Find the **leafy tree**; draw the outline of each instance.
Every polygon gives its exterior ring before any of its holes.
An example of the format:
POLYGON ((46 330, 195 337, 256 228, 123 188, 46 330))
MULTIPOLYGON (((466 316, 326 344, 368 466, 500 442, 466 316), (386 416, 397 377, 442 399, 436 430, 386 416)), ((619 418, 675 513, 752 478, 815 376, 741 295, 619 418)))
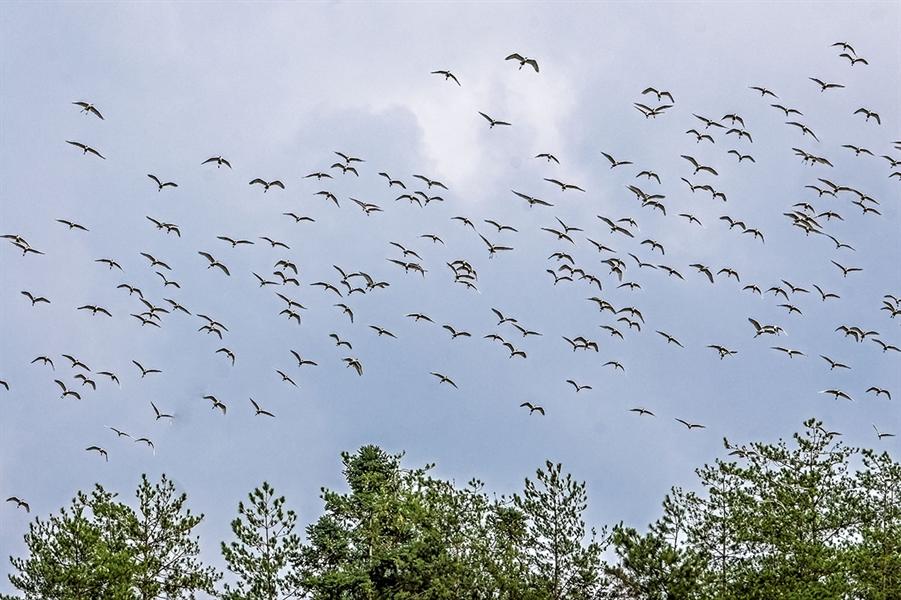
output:
POLYGON ((25 538, 30 553, 27 558, 11 558, 12 566, 19 572, 9 575, 10 582, 30 600, 84 600, 98 598, 114 600, 192 599, 197 591, 213 592, 213 585, 218 576, 212 568, 203 566, 198 559, 199 542, 191 533, 204 517, 193 515, 185 506, 187 499, 185 494, 176 494, 174 484, 164 476, 154 485, 143 475, 136 493, 137 509, 115 500, 116 496, 97 485, 90 495, 79 493, 68 510, 64 509, 47 521, 36 519, 25 538))
POLYGON ((284 508, 285 496, 276 497, 273 487, 266 482, 248 494, 248 504, 239 501, 238 509, 239 517, 232 521, 231 528, 236 539, 228 544, 222 542, 221 550, 229 571, 237 575, 238 581, 233 589, 227 585, 220 597, 224 600, 285 600, 302 597, 303 593, 300 587, 301 575, 299 569, 301 538, 294 532, 297 518, 295 512, 284 508))
POLYGON ((554 600, 592 598, 596 596, 600 582, 599 578, 601 546, 596 540, 596 531, 587 532, 582 516, 587 506, 587 495, 584 483, 576 482, 569 473, 563 474, 562 465, 547 461, 544 469, 537 469, 535 480, 526 479, 523 494, 514 496, 514 504, 526 518, 525 550, 529 572, 528 576, 531 588, 543 597, 554 600))

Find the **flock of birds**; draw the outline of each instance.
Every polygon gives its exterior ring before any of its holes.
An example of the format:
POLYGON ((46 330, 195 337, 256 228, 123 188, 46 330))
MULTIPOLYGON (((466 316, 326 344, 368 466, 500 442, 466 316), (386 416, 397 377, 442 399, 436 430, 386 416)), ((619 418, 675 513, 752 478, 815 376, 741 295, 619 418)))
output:
MULTIPOLYGON (((666 248, 662 242, 639 234, 638 218, 597 215, 600 233, 588 235, 589 223, 567 223, 552 214, 554 202, 519 190, 511 190, 512 197, 532 210, 547 212, 547 225, 529 233, 497 220, 455 216, 450 220, 482 241, 489 259, 511 252, 516 235, 542 236, 556 247, 545 266, 547 285, 582 286, 592 294, 585 300, 610 320, 596 326, 602 336, 624 340, 645 330, 645 314, 639 306, 613 302, 629 292, 644 289, 636 273, 718 285, 734 278, 740 292, 773 299, 788 317, 804 315, 803 298, 815 298, 824 303, 843 301, 827 282, 800 284, 782 279, 770 286, 744 280, 736 269, 697 262, 684 265, 665 264, 666 248), (600 258, 590 263, 575 261, 573 248, 588 247, 600 258), (623 243, 634 251, 621 251, 623 243)), ((449 277, 450 282, 478 292, 480 283, 474 260, 462 258, 436 264, 415 242, 391 242, 386 260, 395 275, 382 278, 375 270, 348 269, 333 265, 334 278, 304 282, 297 260, 290 256, 290 241, 261 236, 252 239, 220 235, 212 239, 196 239, 198 260, 219 277, 242 277, 257 288, 270 288, 277 316, 300 326, 306 318, 301 290, 333 297, 338 316, 356 329, 356 303, 391 286, 395 277, 449 277), (278 254, 278 260, 251 272, 235 272, 228 253, 259 244, 278 254)), ((750 86, 757 100, 767 101, 787 126, 798 130, 800 142, 812 141, 813 149, 791 148, 803 163, 819 168, 804 187, 810 197, 787 208, 783 214, 799 236, 829 240, 836 278, 858 278, 862 268, 853 264, 854 247, 831 232, 832 222, 855 218, 839 213, 835 203, 817 207, 823 199, 843 200, 863 218, 880 218, 880 201, 864 190, 832 180, 825 172, 833 163, 823 155, 821 141, 798 108, 789 105, 767 86, 750 86)), ((72 309, 96 319, 131 319, 137 330, 166 328, 176 315, 196 319, 197 332, 213 338, 210 356, 235 368, 243 350, 227 344, 230 328, 198 306, 185 306, 179 292, 193 283, 178 278, 176 267, 158 254, 132 249, 158 279, 152 289, 130 281, 118 257, 96 257, 94 264, 119 278, 96 295, 127 294, 135 309, 127 314, 117 314, 102 303, 73 304, 72 309)), ((717 118, 692 113, 687 142, 699 150, 681 155, 685 169, 674 186, 686 186, 690 194, 706 193, 716 202, 728 203, 727 190, 718 184, 719 170, 699 157, 705 148, 732 141, 736 147, 722 154, 741 165, 757 162, 750 151, 755 138, 740 114, 729 113, 717 118)), ((497 307, 491 309, 497 329, 484 333, 432 319, 426 312, 406 312, 403 317, 418 327, 435 326, 450 341, 477 336, 503 349, 511 360, 528 360, 528 343, 537 337, 565 352, 600 353, 603 343, 588 330, 577 335, 537 330, 497 307)), ((55 385, 61 399, 79 401, 102 385, 120 385, 122 378, 162 377, 165 368, 131 359, 128 373, 95 367, 73 354, 46 354, 30 358, 0 379, 0 384, 8 393, 15 389, 15 380, 27 367, 47 369, 48 386, 55 385)), ((704 226, 697 214, 672 208, 661 189, 665 176, 608 152, 600 152, 599 163, 618 173, 639 168, 626 188, 641 207, 692 228, 704 226)), ((380 171, 393 200, 425 209, 430 203, 444 203, 451 186, 420 173, 405 179, 380 171)), ((787 330, 780 323, 764 323, 749 314, 747 335, 792 360, 803 360, 809 352, 780 342, 787 330)), ((877 344, 888 361, 901 350, 888 333, 851 323, 841 323, 834 331, 858 344, 877 344)), ((302 176, 323 185, 339 177, 359 178, 368 160, 338 151, 330 167, 302 176)), ((647 119, 665 118, 677 105, 672 92, 647 86, 633 107, 647 119)), ((858 157, 881 157, 888 165, 887 178, 901 180, 901 140, 883 153, 850 144, 840 146, 858 157)), ((365 376, 364 359, 353 355, 353 341, 333 332, 328 337, 340 353, 333 361, 357 376, 365 376)), ((284 349, 295 369, 273 368, 271 375, 296 388, 299 373, 320 363, 294 349, 284 349)), ((725 214, 718 219, 754 243, 766 244, 766 233, 742 219, 725 214)), ((46 252, 32 245, 20 232, 2 235, 24 260, 39 260, 46 252)), ((21 289, 21 297, 37 312, 44 305, 72 302, 67 298, 53 298, 35 289, 21 289)), ((147 214, 146 222, 161 233, 163 240, 182 238, 182 225, 147 214)), ((853 106, 846 116, 860 119, 860 127, 881 127, 883 118, 871 108, 853 106)), ((901 316, 901 293, 885 293, 878 308, 888 320, 901 316)), ((247 183, 265 194, 287 190, 291 182, 253 177, 247 183)), ((562 195, 587 193, 581 185, 555 176, 543 179, 562 195)), ((870 64, 849 43, 833 44, 853 69, 870 64)), ((152 172, 146 176, 160 194, 175 193, 179 184, 152 172)), ((540 72, 538 60, 514 52, 505 58, 537 76, 540 72)), ((233 170, 232 162, 220 154, 198 161, 198 168, 233 170)), ((152 439, 109 426, 110 434, 156 450, 152 439)), ((252 416, 273 419, 276 413, 251 397, 243 401, 252 416)), ((437 369, 426 374, 438 385, 458 389, 459 378, 437 369)), ((369 217, 387 210, 383 205, 348 197, 352 205, 369 217)), ((687 349, 677 335, 654 327, 653 332, 669 349, 687 349)), ((107 160, 101 150, 80 141, 65 140, 89 159, 107 160)), ((718 342, 705 347, 721 360, 734 360, 738 351, 718 342)), ((201 397, 214 410, 226 416, 233 408, 223 399, 209 393, 201 397)), ((70 218, 56 219, 69 232, 90 236, 91 228, 70 218)), ((89 118, 105 121, 101 108, 88 101, 73 102, 89 118)), ((363 328, 379 338, 397 338, 403 335, 374 322, 363 328)), ((147 418, 169 422, 177 417, 151 401, 147 418)), ((339 210, 346 200, 325 188, 313 194, 339 210)), ((448 247, 439 232, 418 233, 419 244, 448 247)), ((819 392, 837 399, 854 400, 854 392, 834 385, 819 392)), ((845 85, 810 77, 820 94, 834 93, 845 85)), ((831 372, 850 370, 849 364, 815 352, 831 372)), ((288 210, 279 216, 297 224, 315 222, 314 217, 288 210)), ((490 129, 512 127, 511 122, 478 112, 490 129)), ((591 384, 567 377, 563 383, 578 394, 592 390, 591 384)), ((518 406, 530 415, 546 415, 545 406, 527 400, 518 406)), ((553 153, 541 152, 533 158, 554 169, 562 162, 553 153)), ((891 400, 892 390, 874 384, 863 393, 891 400)), ((627 371, 623 361, 612 359, 598 364, 612 373, 627 371)), ((88 444, 84 449, 108 461, 110 453, 103 444, 88 444)), ((704 429, 705 424, 675 416, 674 421, 689 430, 704 429)), ((460 78, 447 69, 431 72, 463 88, 460 78)), ((627 409, 639 417, 655 417, 655 411, 641 405, 627 409)), ((16 495, 6 501, 28 512, 29 504, 16 495)), ((893 437, 873 424, 878 440, 893 437)))

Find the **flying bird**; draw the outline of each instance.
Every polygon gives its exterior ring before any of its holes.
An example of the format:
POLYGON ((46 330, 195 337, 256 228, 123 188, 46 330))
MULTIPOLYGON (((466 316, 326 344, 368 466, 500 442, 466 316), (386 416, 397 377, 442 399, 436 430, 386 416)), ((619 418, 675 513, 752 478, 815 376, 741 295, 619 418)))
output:
POLYGON ((430 72, 432 74, 436 74, 444 76, 445 80, 452 80, 459 86, 461 85, 459 81, 455 75, 451 72, 447 70, 438 70, 430 72))
POLYGON ((98 151, 94 148, 77 141, 72 141, 66 140, 67 143, 81 149, 84 155, 90 153, 95 155, 100 158, 105 160, 105 157, 98 151))
POLYGON ((152 174, 147 174, 148 178, 154 181, 158 186, 158 191, 162 191, 166 187, 172 187, 174 188, 179 186, 174 182, 169 181, 167 182, 162 182, 156 175, 152 174))
POLYGON ((215 162, 217 166, 217 168, 221 168, 223 164, 231 170, 232 167, 228 160, 227 160, 221 156, 215 156, 210 158, 209 158, 201 163, 202 165, 210 163, 215 162))
POLYGON ((104 118, 100 112, 93 103, 85 101, 76 101, 71 103, 74 105, 80 106, 82 110, 78 112, 87 114, 91 114, 95 115, 98 119, 104 120, 104 118))
POLYGON ((268 182, 260 178, 255 178, 249 182, 249 185, 252 185, 256 184, 264 186, 264 193, 268 192, 271 187, 276 187, 280 188, 284 190, 286 186, 279 180, 274 180, 268 182))
POLYGON ((506 57, 505 60, 514 60, 519 62, 519 69, 521 70, 523 66, 528 65, 532 67, 537 74, 539 71, 539 67, 537 61, 533 58, 528 58, 514 52, 506 57))
POLYGON ((496 120, 491 117, 482 111, 478 113, 489 122, 489 127, 490 129, 497 125, 498 126, 510 126, 511 123, 504 121, 496 120))

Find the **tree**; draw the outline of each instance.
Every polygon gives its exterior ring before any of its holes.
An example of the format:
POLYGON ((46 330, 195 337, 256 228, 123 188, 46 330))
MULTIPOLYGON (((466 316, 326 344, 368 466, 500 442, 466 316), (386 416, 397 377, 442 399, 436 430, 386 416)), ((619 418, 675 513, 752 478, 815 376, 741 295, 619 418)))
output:
POLYGON ((226 600, 284 600, 302 597, 301 574, 299 570, 301 539, 294 531, 296 524, 296 513, 284 508, 285 496, 276 497, 274 490, 266 481, 261 486, 253 490, 248 496, 248 504, 239 501, 238 509, 239 517, 232 521, 231 528, 236 539, 228 544, 222 541, 221 550, 229 571, 237 575, 238 580, 233 589, 227 585, 220 597, 226 600))
POLYGON ((857 597, 866 600, 891 600, 901 596, 901 463, 894 462, 887 453, 878 454, 869 449, 861 452, 863 467, 857 474, 859 499, 862 513, 860 522, 859 541, 854 547, 850 557, 849 577, 855 584, 857 597))
POLYGON ((666 500, 663 520, 652 526, 648 536, 640 536, 633 530, 615 530, 613 543, 620 560, 605 567, 612 577, 612 587, 626 598, 687 598, 685 581, 698 597, 715 599, 780 600, 816 600, 858 598, 886 599, 897 597, 901 563, 898 552, 901 541, 901 510, 896 509, 901 493, 901 467, 888 457, 863 451, 863 470, 853 474, 850 461, 861 451, 838 442, 838 433, 827 431, 819 421, 807 420, 803 431, 794 435, 791 445, 785 441, 734 446, 725 441, 730 458, 696 470, 702 490, 698 495, 675 492, 666 500), (667 530, 683 532, 667 540, 667 530))
POLYGON ((601 582, 599 578, 601 546, 597 543, 595 530, 587 531, 582 515, 587 507, 587 496, 584 483, 575 482, 570 474, 563 474, 561 464, 547 461, 545 468, 536 470, 536 481, 526 479, 523 494, 514 496, 514 506, 524 514, 527 524, 524 542, 529 571, 528 577, 531 588, 545 598, 554 600, 594 598, 601 582))
POLYGON ((164 476, 154 485, 143 475, 136 493, 137 510, 115 500, 116 496, 97 485, 90 495, 79 493, 68 510, 64 509, 47 521, 36 519, 25 538, 30 553, 27 558, 12 558, 11 563, 18 573, 9 575, 10 582, 30 600, 83 600, 97 598, 116 600, 192 599, 197 591, 213 593, 213 586, 218 576, 214 569, 202 565, 199 560, 199 541, 190 534, 204 516, 194 516, 186 507, 186 494, 176 494, 174 484, 164 476))
POLYGON ((115 495, 98 486, 89 495, 79 491, 68 508, 62 508, 59 513, 46 520, 37 517, 30 525, 24 541, 30 553, 26 558, 10 557, 11 565, 16 572, 9 575, 11 584, 23 593, 26 600, 81 600, 89 598, 108 598, 112 600, 130 600, 134 598, 133 583, 136 569, 132 555, 125 539, 115 535, 98 523, 94 511, 102 513, 115 502, 115 495))
POLYGON ((612 599, 679 600, 706 598, 701 589, 701 576, 704 572, 704 563, 698 556, 696 551, 685 543, 687 537, 685 531, 687 516, 686 504, 693 498, 676 488, 663 500, 663 517, 650 526, 648 533, 642 535, 636 530, 619 524, 613 528, 610 544, 619 559, 617 563, 604 565, 606 596, 612 599))

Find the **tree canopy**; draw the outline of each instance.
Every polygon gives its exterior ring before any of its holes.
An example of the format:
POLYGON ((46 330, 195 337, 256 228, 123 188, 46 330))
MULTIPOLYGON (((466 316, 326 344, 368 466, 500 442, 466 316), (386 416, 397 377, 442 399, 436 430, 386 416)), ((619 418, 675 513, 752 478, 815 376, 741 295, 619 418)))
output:
POLYGON ((371 445, 341 455, 346 490, 321 489, 322 513, 300 530, 297 516, 267 481, 239 502, 229 538, 218 545, 227 570, 224 576, 200 560, 200 541, 193 531, 203 518, 187 509, 187 498, 164 476, 155 484, 143 476, 131 504, 98 485, 49 518, 36 517, 25 536, 27 556, 11 558, 10 582, 24 600, 130 600, 216 598, 227 600, 352 600, 397 599, 555 600, 570 599, 649 600, 705 599, 814 600, 834 599, 887 600, 901 598, 901 465, 887 454, 848 446, 813 419, 789 441, 735 445, 724 439, 725 456, 696 470, 697 480, 690 491, 675 486, 662 501, 660 517, 642 530, 623 524, 591 528, 583 519, 589 502, 586 487, 558 463, 547 461, 511 496, 491 494, 479 479, 463 485, 433 475, 434 465, 409 468, 402 456, 371 445))

